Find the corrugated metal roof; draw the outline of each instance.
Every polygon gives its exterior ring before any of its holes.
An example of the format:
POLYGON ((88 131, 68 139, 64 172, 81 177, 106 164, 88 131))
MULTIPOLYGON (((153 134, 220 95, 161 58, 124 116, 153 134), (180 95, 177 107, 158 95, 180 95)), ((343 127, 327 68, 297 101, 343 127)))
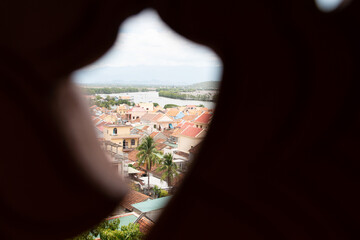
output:
POLYGON ((134 204, 132 204, 133 207, 144 213, 160 209, 164 208, 166 204, 167 204, 171 197, 172 196, 168 196, 166 197, 150 200, 148 200, 140 203, 134 204))

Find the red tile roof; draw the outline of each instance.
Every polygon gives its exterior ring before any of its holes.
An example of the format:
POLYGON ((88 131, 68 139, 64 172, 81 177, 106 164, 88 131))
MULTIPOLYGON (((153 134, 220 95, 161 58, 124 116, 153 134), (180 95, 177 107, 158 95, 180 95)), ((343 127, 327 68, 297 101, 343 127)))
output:
POLYGON ((163 143, 157 143, 156 145, 156 149, 160 151, 161 150, 166 147, 167 147, 167 145, 163 143))
POLYGON ((189 151, 191 153, 198 153, 201 147, 201 143, 197 144, 194 148, 193 146, 189 151))
POLYGON ((187 121, 192 121, 197 117, 199 116, 195 115, 185 115, 182 119, 182 120, 187 121))
POLYGON ((159 132, 152 132, 150 135, 150 137, 154 138, 158 133, 159 135, 159 132))
POLYGON ((96 124, 96 128, 100 130, 102 132, 103 132, 104 126, 106 123, 104 122, 99 123, 97 126, 96 124))
POLYGON ((176 137, 185 129, 177 128, 176 128, 172 134, 172 136, 176 137))
POLYGON ((135 162, 137 161, 137 156, 135 155, 137 155, 139 151, 135 149, 136 150, 132 150, 129 154, 128 152, 128 159, 135 162))
POLYGON ((159 139, 154 142, 158 143, 163 143, 167 140, 163 139, 159 139))
POLYGON ((125 208, 131 211, 133 210, 132 204, 143 202, 150 198, 150 197, 134 190, 130 189, 126 196, 125 197, 121 202, 120 205, 125 208))
POLYGON ((149 232, 153 226, 154 224, 154 222, 149 219, 145 216, 143 216, 138 220, 137 221, 138 225, 139 223, 139 230, 144 234, 150 233, 149 232))
POLYGON ((184 122, 186 123, 182 124, 180 128, 184 130, 185 129, 189 126, 194 126, 195 124, 191 122, 184 122))
POLYGON ((165 115, 161 113, 158 113, 156 116, 151 119, 151 121, 155 122, 156 121, 162 117, 163 116, 165 115))
POLYGON ((167 108, 166 114, 169 116, 174 117, 178 115, 180 111, 176 108, 169 108, 168 110, 167 108))
POLYGON ((192 127, 193 126, 188 126, 187 128, 180 133, 180 135, 196 138, 204 129, 200 128, 192 127))
POLYGON ((212 117, 212 114, 206 113, 204 113, 200 115, 195 121, 195 122, 200 123, 208 124, 210 121, 212 117))
POLYGON ((147 113, 141 117, 141 121, 150 121, 156 116, 158 115, 156 114, 151 113, 147 113))

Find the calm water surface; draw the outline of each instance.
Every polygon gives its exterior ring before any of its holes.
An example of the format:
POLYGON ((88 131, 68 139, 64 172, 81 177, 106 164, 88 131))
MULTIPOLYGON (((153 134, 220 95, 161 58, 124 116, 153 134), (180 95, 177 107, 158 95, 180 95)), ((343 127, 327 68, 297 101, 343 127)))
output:
POLYGON ((158 92, 154 91, 150 91, 152 92, 136 92, 130 93, 108 94, 98 94, 103 97, 110 96, 110 97, 121 96, 129 96, 133 97, 134 101, 134 103, 146 102, 150 102, 157 103, 161 106, 164 107, 164 105, 169 104, 175 104, 180 106, 191 105, 198 105, 202 104, 206 107, 210 109, 214 109, 216 103, 212 102, 201 101, 187 100, 173 99, 169 98, 159 97, 159 96, 158 92))

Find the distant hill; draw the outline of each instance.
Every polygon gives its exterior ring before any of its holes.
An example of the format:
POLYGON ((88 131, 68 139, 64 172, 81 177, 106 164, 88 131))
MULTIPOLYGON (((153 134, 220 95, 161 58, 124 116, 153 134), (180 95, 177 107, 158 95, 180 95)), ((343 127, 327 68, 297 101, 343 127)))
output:
POLYGON ((219 81, 204 81, 206 82, 195 83, 197 84, 192 84, 187 86, 188 88, 201 89, 218 89, 219 85, 219 81))

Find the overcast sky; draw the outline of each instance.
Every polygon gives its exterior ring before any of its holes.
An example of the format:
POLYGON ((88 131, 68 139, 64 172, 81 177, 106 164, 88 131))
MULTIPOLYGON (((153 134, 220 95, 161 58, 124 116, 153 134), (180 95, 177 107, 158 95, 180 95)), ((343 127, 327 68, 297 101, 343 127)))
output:
POLYGON ((74 74, 74 78, 79 82, 95 82, 97 77, 101 81, 112 83, 116 82, 123 83, 130 81, 135 81, 140 84, 147 81, 158 81, 161 83, 181 84, 181 82, 188 84, 205 81, 210 81, 219 80, 222 64, 219 58, 208 48, 191 42, 177 34, 163 23, 155 11, 151 10, 146 10, 141 13, 126 20, 120 29, 116 43, 109 52, 94 64, 83 69, 74 74))
MULTIPOLYGON (((86 84, 139 84, 180 85, 184 85, 207 81, 215 81, 220 80, 222 68, 222 64, 219 58, 208 48, 189 41, 174 32, 164 24, 154 10, 145 10, 139 14, 130 18, 124 22, 119 31, 119 35, 115 44, 102 58, 95 63, 87 67, 76 72, 73 76, 76 82, 86 84)), ((320 9, 324 11, 331 11, 337 7, 343 0, 315 0, 320 9)))

